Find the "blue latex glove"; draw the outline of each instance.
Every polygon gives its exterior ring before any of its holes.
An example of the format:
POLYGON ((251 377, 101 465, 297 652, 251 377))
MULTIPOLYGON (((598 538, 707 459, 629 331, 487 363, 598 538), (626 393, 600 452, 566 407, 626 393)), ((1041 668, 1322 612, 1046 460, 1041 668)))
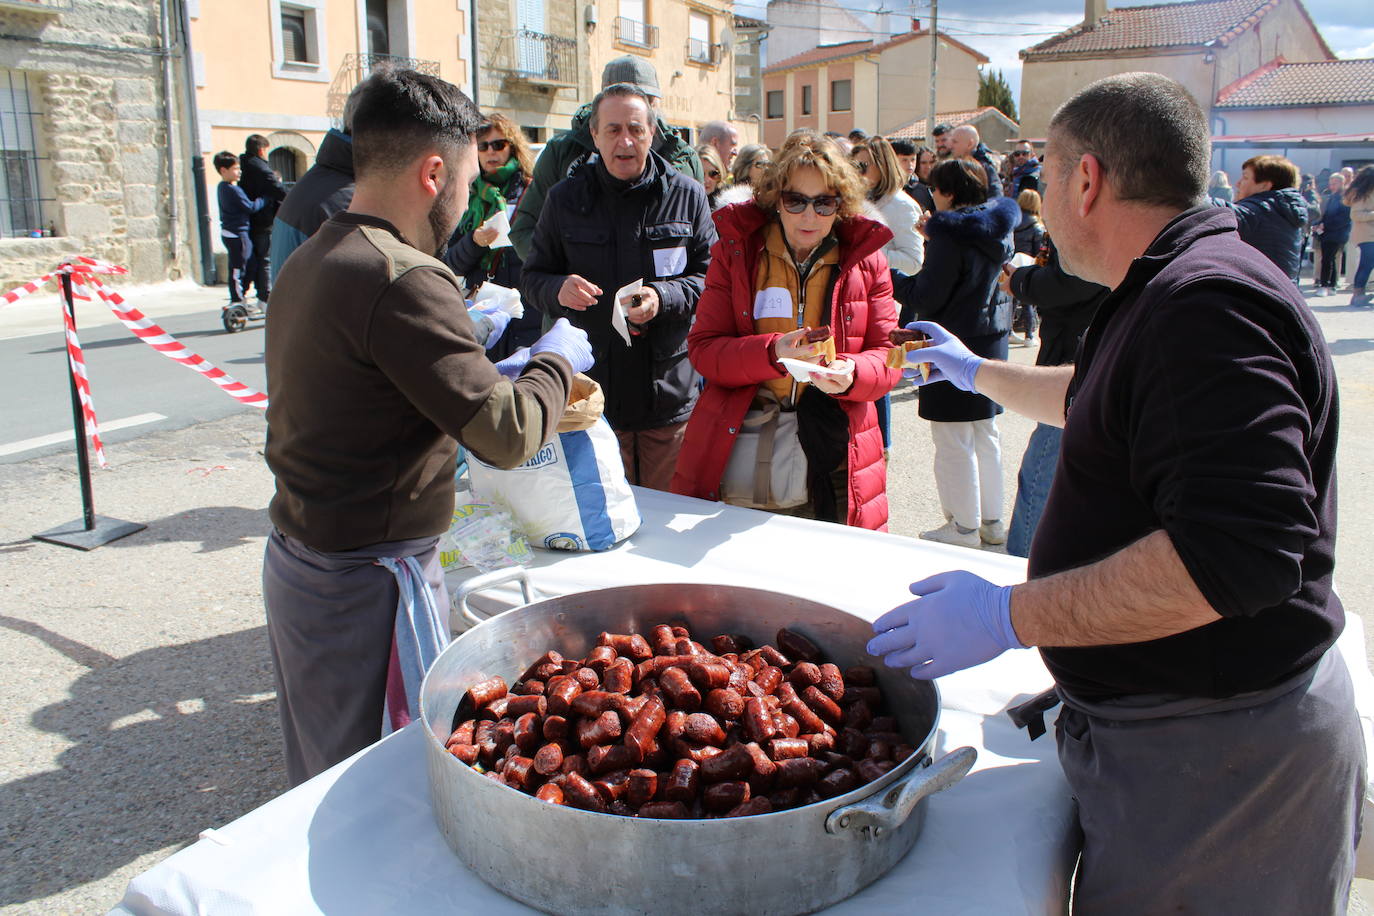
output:
POLYGON ((930 363, 929 379, 924 381, 916 368, 903 368, 903 376, 914 381, 917 386, 940 381, 948 381, 961 390, 975 392, 975 379, 978 369, 986 360, 975 355, 956 337, 935 322, 919 321, 906 325, 906 329, 921 331, 930 337, 935 345, 908 352, 907 359, 908 364, 930 363))
POLYGON ((1011 586, 997 586, 967 571, 949 571, 910 585, 910 592, 921 597, 884 614, 873 626, 877 636, 868 643, 867 652, 882 657, 888 667, 910 667, 910 675, 917 679, 931 679, 983 663, 1011 648, 1023 648, 1010 621, 1011 586))
POLYGON ((585 373, 592 368, 594 361, 588 337, 585 331, 573 325, 565 318, 560 318, 549 330, 530 347, 530 356, 547 352, 562 356, 571 364, 574 373, 585 373))
POLYGON ((494 365, 500 375, 513 380, 521 374, 531 358, 531 352, 529 347, 523 347, 504 359, 497 361, 494 365))
POLYGON ((482 308, 469 308, 469 317, 473 322, 477 332, 478 339, 483 342, 485 348, 490 349, 498 342, 511 321, 511 316, 499 308, 486 309, 482 308), (482 337, 484 328, 486 332, 486 338, 482 337))

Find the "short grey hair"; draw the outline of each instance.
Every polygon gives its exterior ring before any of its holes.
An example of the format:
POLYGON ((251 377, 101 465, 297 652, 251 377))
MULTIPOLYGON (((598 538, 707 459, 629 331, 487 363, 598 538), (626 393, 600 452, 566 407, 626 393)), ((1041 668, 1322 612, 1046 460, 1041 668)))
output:
POLYGON ((702 126, 699 131, 699 142, 703 144, 711 144, 719 139, 728 140, 731 127, 728 123, 722 120, 713 120, 702 126))
POLYGON ((1073 162, 1086 153, 1095 156, 1120 200, 1187 210, 1204 199, 1210 178, 1211 145, 1207 119, 1194 97, 1178 82, 1156 73, 1132 72, 1096 80, 1063 104, 1051 119, 1048 136, 1066 162, 1073 162))
POLYGON ((589 121, 589 126, 592 131, 596 130, 598 126, 599 107, 606 98, 615 97, 624 98, 633 97, 641 99, 649 113, 650 122, 649 126, 652 133, 656 125, 656 118, 650 96, 643 90, 636 85, 628 83, 618 83, 605 87, 592 100, 589 121))

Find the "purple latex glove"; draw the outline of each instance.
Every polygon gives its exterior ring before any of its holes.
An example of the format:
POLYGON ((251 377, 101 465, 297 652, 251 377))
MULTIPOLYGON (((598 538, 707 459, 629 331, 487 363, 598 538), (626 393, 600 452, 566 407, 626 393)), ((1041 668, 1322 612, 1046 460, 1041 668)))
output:
POLYGON ((867 652, 881 657, 888 667, 909 667, 912 678, 928 680, 983 663, 1012 648, 1023 648, 1010 621, 1011 586, 997 586, 967 571, 949 571, 910 585, 910 591, 920 597, 885 614, 874 623, 875 638, 868 643, 867 652))
POLYGON ((513 353, 509 356, 499 361, 494 364, 498 372, 503 376, 513 380, 521 374, 531 358, 530 347, 523 347, 513 353))
POLYGON ((565 318, 560 318, 549 330, 530 347, 531 356, 546 352, 557 354, 568 360, 574 373, 585 373, 592 368, 594 361, 588 337, 585 331, 573 325, 565 318))
POLYGON ((963 391, 976 392, 975 379, 978 369, 985 360, 975 355, 957 338, 937 323, 926 321, 918 321, 906 325, 906 329, 921 331, 930 337, 935 345, 908 352, 907 361, 913 368, 903 368, 903 376, 914 381, 919 386, 940 381, 948 381, 963 391), (930 363, 930 372, 928 380, 922 380, 920 373, 914 366, 920 363, 930 363))
POLYGON ((483 343, 485 349, 491 349, 500 339, 511 321, 511 315, 499 308, 492 308, 470 307, 468 313, 470 318, 473 322, 479 338, 483 343), (485 338, 481 337, 485 328, 486 334, 485 338))

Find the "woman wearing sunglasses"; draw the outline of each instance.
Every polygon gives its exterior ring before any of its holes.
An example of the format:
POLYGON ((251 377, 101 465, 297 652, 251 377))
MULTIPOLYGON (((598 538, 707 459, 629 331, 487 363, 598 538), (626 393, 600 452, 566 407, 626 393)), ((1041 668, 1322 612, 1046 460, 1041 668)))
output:
POLYGON ((754 188, 753 200, 724 207, 715 214, 719 235, 688 344, 689 357, 707 384, 690 419, 672 487, 675 492, 884 531, 888 516, 882 444, 873 402, 891 390, 900 374, 885 367, 888 333, 897 325, 889 269, 882 250, 892 233, 878 222, 861 216, 865 188, 835 143, 812 131, 790 137, 770 171, 754 188), (779 360, 787 358, 821 366, 820 346, 804 341, 807 330, 831 328, 836 356, 827 373, 808 372, 804 382, 795 381, 779 360))
MULTIPOLYGON (((486 124, 478 131, 476 144, 479 170, 470 187, 469 206, 450 241, 443 260, 464 283, 469 299, 474 291, 487 281, 513 289, 518 288, 522 263, 513 247, 491 248, 499 232, 493 228, 481 228, 484 223, 501 210, 511 213, 529 183, 534 159, 521 129, 502 114, 486 114, 486 124)), ((534 342, 541 334, 541 320, 538 310, 527 308, 523 317, 512 321, 500 339, 487 353, 494 362, 534 342)))
POLYGON ((710 143, 695 147, 702 164, 703 184, 711 211, 718 209, 722 193, 727 186, 728 182, 725 168, 718 152, 710 143))
POLYGON ((749 144, 739 151, 732 165, 731 185, 738 188, 754 186, 761 182, 767 173, 772 161, 772 153, 768 147, 760 144, 749 144))
MULTIPOLYGON (((1000 195, 989 200, 987 171, 973 158, 951 158, 938 163, 930 174, 937 211, 922 226, 927 239, 923 269, 915 275, 897 278, 894 284, 903 326, 916 319, 936 321, 981 357, 1007 359, 1011 304, 998 285, 1002 267, 1013 255, 1012 234, 1022 215, 1016 201, 1000 195)), ((999 436, 994 417, 1003 409, 983 395, 958 390, 950 382, 937 382, 919 387, 918 416, 931 421, 936 485, 946 524, 921 534, 921 538, 975 548, 1005 542, 1006 533, 1002 518, 1003 490, 999 436)))

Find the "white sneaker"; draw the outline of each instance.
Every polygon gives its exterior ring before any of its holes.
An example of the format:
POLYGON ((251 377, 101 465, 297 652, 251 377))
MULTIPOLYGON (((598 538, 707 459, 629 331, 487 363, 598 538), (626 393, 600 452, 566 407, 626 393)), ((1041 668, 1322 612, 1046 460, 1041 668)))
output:
POLYGON ((989 522, 983 522, 978 530, 978 534, 982 543, 994 546, 1004 544, 1007 538, 1007 532, 1004 524, 1000 519, 989 522))
POLYGON ((1014 332, 1010 332, 1008 340, 1010 346, 1024 347, 1028 345, 1028 342, 1026 338, 1014 332))
POLYGON ((967 532, 960 531, 952 520, 939 528, 924 532, 919 535, 921 539, 976 549, 980 548, 981 542, 978 530, 971 530, 967 532))

